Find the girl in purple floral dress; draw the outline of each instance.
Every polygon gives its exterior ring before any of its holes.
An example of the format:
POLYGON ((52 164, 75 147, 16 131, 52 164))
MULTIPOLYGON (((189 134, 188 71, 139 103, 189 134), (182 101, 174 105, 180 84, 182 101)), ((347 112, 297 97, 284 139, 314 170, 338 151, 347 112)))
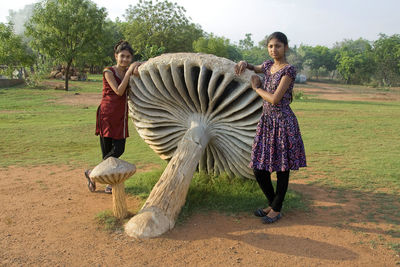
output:
POLYGON ((287 38, 282 32, 275 32, 268 37, 267 42, 268 51, 273 60, 266 61, 261 65, 255 66, 251 65, 244 61, 240 61, 235 67, 235 72, 240 75, 246 68, 265 75, 264 85, 262 84, 259 75, 252 75, 252 87, 263 99, 263 111, 260 120, 258 124, 252 150, 250 166, 254 171, 255 177, 260 187, 267 198, 269 204, 267 208, 259 209, 254 212, 255 215, 261 217, 264 223, 272 223, 281 218, 281 209, 288 186, 290 170, 297 170, 301 167, 306 167, 306 159, 304 147, 297 119, 289 105, 291 103, 294 83, 296 72, 295 68, 287 62, 285 54, 288 49, 288 43, 287 38), (275 192, 271 180, 271 172, 277 172, 277 183, 275 192))

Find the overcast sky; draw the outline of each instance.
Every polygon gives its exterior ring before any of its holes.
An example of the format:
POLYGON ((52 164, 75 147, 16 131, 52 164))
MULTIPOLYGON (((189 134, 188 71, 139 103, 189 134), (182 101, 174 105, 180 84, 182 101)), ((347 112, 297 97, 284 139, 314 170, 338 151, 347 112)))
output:
MULTIPOLYGON (((195 23, 200 24, 203 30, 218 36, 223 36, 236 43, 248 33, 253 34, 253 39, 257 44, 264 36, 276 31, 283 31, 288 37, 290 46, 304 44, 315 46, 320 45, 331 47, 336 42, 346 39, 354 39, 362 38, 372 41, 379 38, 379 32, 389 35, 400 34, 400 0, 276 0, 172 0, 185 8, 187 16, 195 23)), ((139 0, 93 0, 97 5, 107 9, 109 18, 113 20, 118 17, 122 20, 128 6, 137 4, 139 0)), ((18 11, 27 5, 38 1, 32 0, 1 0, 0 22, 7 22, 8 10, 18 11)))

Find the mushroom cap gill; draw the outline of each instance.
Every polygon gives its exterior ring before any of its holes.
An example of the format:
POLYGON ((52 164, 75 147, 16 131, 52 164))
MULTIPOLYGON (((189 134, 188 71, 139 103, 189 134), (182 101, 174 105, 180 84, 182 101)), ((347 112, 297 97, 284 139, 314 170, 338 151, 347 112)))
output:
POLYGON ((218 174, 224 172, 231 176, 253 177, 252 171, 248 167, 255 130, 262 111, 262 99, 251 89, 250 78, 254 72, 247 70, 239 76, 234 74, 235 63, 227 59, 208 54, 190 53, 169 53, 151 59, 139 67, 139 77, 133 76, 130 81, 129 100, 129 110, 135 126, 142 139, 162 158, 167 160, 171 158, 178 144, 191 125, 195 121, 205 126, 209 141, 199 164, 200 170, 218 174))

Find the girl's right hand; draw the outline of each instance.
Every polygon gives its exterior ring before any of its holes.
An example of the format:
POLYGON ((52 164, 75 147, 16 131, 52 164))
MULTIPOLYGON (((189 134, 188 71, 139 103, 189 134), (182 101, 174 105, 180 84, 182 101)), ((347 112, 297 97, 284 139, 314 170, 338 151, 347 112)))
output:
POLYGON ((144 62, 135 62, 130 65, 134 68, 133 69, 131 73, 132 74, 136 76, 139 76, 139 72, 138 70, 139 66, 144 62))
POLYGON ((245 70, 247 68, 248 64, 246 61, 239 61, 235 66, 235 73, 238 75, 242 74, 245 70))
POLYGON ((130 75, 128 76, 132 75, 134 70, 136 66, 136 64, 135 63, 137 62, 135 62, 133 63, 131 64, 128 69, 126 73, 126 75, 130 75))

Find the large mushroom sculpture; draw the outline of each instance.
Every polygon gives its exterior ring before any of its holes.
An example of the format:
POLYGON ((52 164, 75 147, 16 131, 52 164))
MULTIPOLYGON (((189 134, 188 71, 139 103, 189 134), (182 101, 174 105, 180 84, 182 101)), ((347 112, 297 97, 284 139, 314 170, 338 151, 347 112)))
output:
POLYGON ((239 76, 234 74, 234 62, 213 55, 189 53, 177 53, 173 54, 165 54, 149 60, 139 68, 139 77, 133 76, 130 81, 129 103, 130 115, 141 138, 163 159, 169 160, 168 165, 140 211, 125 226, 126 233, 130 236, 141 238, 156 237, 173 228, 177 217, 185 201, 189 186, 196 169, 217 174, 225 172, 230 176, 252 177, 252 171, 248 167, 252 143, 257 123, 261 113, 262 101, 252 89, 250 83, 251 75, 255 73, 248 70, 239 76))

